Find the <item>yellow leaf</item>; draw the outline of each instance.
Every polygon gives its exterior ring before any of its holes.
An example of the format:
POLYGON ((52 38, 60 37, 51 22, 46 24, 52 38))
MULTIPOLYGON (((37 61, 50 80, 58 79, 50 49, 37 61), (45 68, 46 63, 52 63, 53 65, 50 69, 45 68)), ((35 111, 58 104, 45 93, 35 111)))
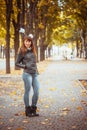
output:
POLYGON ((63 108, 62 112, 63 111, 69 111, 71 110, 67 108, 63 108))
POLYGON ((54 91, 58 88, 56 88, 52 87, 54 88, 49 88, 50 91, 54 91))
POLYGON ((73 101, 76 101, 76 99, 74 98, 70 99, 73 101))
POLYGON ((60 113, 60 116, 65 116, 69 113, 67 111, 63 111, 65 112, 60 113))
POLYGON ((77 110, 82 111, 83 108, 80 106, 79 107, 78 105, 77 110))
POLYGON ((86 93, 86 90, 81 90, 81 93, 86 93))
POLYGON ((46 104, 45 108, 49 108, 48 104, 47 106, 46 104))
POLYGON ((81 90, 81 96, 87 96, 86 90, 81 90))
POLYGON ((17 94, 16 91, 12 91, 14 92, 11 92, 10 96, 13 96, 17 94))
POLYGON ((40 112, 40 109, 38 107, 36 111, 39 112, 40 112))

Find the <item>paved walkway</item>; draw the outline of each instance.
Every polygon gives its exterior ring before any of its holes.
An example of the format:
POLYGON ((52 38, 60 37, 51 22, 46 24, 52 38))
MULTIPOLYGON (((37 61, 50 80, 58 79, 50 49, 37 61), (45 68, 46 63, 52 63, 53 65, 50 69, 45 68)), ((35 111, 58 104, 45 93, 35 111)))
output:
POLYGON ((87 92, 84 88, 79 81, 79 79, 87 79, 87 62, 85 61, 77 60, 79 61, 72 60, 74 61, 49 60, 50 64, 49 65, 43 73, 39 75, 40 87, 40 92, 38 106, 38 111, 40 115, 39 117, 35 117, 31 118, 25 117, 24 112, 24 106, 22 98, 23 94, 23 83, 20 76, 18 77, 11 77, 6 79, 6 77, 0 78, 0 121, 0 130, 87 130, 87 92), (4 86, 3 87, 3 82, 5 82, 4 86), (10 81, 10 85, 8 87, 8 85, 10 81))

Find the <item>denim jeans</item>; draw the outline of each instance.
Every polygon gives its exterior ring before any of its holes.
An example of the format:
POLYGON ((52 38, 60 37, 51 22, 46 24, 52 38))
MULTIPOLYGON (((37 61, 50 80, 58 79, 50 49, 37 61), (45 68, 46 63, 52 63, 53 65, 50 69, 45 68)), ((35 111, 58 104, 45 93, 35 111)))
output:
POLYGON ((30 105, 34 106, 38 105, 37 104, 39 93, 39 85, 38 78, 37 74, 28 74, 30 73, 23 72, 23 78, 25 91, 24 94, 24 100, 25 106, 30 106, 29 102, 30 92, 31 87, 33 87, 33 93, 32 100, 32 104, 30 105))

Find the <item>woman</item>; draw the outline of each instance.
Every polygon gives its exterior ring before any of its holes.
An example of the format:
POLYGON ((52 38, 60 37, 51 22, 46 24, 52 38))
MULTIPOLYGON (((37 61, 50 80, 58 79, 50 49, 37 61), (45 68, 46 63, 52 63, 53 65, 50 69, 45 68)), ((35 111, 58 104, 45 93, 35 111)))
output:
POLYGON ((25 38, 24 36, 24 41, 22 46, 21 47, 17 57, 15 65, 19 67, 24 69, 23 74, 23 78, 25 91, 24 96, 25 112, 26 116, 30 116, 28 117, 34 116, 38 116, 40 115, 36 113, 37 105, 38 98, 39 94, 39 84, 38 79, 37 75, 38 77, 38 72, 36 64, 36 52, 32 39, 30 37, 26 36, 25 38), (32 103, 30 107, 29 99, 31 86, 33 87, 33 90, 32 103))

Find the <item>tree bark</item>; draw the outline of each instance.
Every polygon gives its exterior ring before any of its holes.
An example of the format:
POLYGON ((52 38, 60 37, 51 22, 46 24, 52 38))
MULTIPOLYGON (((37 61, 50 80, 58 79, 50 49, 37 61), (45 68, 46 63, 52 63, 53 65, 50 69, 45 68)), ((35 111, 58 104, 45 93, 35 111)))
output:
MULTIPOLYGON (((21 35, 21 40, 23 40, 23 35, 22 34, 19 34, 19 32, 20 28, 24 28, 25 14, 25 1, 24 0, 20 1, 22 0, 17 0, 17 5, 18 11, 17 18, 17 22, 13 17, 12 23, 13 21, 14 31, 14 43, 15 55, 15 59, 16 61, 18 51, 20 44, 20 35, 21 35)), ((15 66, 15 69, 18 70, 19 68, 15 66)))
POLYGON ((86 35, 86 30, 84 29, 80 31, 80 35, 82 43, 84 54, 85 52, 85 59, 87 59, 87 48, 86 35))
POLYGON ((29 3, 26 3, 26 10, 27 8, 26 13, 26 34, 29 35, 30 33, 33 34, 33 21, 34 7, 34 2, 31 1, 33 0, 29 0, 29 3), (28 4, 29 4, 29 5, 28 6, 28 4))
POLYGON ((10 73, 10 22, 12 9, 12 0, 7 1, 9 0, 5 0, 6 6, 6 73, 10 73))
POLYGON ((45 53, 44 42, 44 38, 41 38, 40 41, 40 61, 46 60, 45 59, 45 53))

